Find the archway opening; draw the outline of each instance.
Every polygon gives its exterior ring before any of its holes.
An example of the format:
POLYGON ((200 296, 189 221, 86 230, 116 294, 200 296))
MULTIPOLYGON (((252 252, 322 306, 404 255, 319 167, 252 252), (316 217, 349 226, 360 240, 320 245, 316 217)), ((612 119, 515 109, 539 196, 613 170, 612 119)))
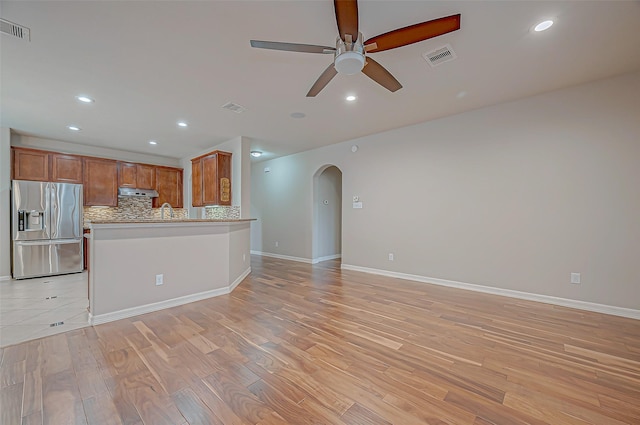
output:
POLYGON ((333 165, 326 165, 318 170, 314 176, 314 194, 313 199, 314 203, 312 261, 314 263, 341 258, 342 254, 342 171, 333 165))

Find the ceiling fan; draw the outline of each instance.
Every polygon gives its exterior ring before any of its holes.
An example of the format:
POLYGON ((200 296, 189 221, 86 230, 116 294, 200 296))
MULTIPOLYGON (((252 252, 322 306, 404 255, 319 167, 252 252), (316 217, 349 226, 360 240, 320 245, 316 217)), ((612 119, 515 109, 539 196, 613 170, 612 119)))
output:
POLYGON ((362 34, 358 31, 358 9, 357 0, 334 0, 335 15, 339 33, 336 43, 336 47, 293 43, 251 40, 251 46, 257 48, 309 53, 334 54, 334 61, 319 77, 308 92, 306 97, 314 97, 339 73, 350 75, 355 74, 360 71, 379 84, 392 92, 399 90, 403 86, 384 67, 368 56, 369 54, 401 47, 458 30, 460 26, 460 14, 453 15, 405 27, 388 32, 369 39, 363 42, 362 34))

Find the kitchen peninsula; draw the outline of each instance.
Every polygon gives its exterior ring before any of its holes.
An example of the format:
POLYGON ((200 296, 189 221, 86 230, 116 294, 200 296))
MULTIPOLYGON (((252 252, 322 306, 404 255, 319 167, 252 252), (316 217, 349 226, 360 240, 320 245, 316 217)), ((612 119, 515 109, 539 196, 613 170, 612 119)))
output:
POLYGON ((89 291, 91 324, 99 324, 229 293, 250 273, 250 219, 222 220, 198 219, 173 219, 171 220, 93 221, 87 225, 91 229, 89 244, 89 291))

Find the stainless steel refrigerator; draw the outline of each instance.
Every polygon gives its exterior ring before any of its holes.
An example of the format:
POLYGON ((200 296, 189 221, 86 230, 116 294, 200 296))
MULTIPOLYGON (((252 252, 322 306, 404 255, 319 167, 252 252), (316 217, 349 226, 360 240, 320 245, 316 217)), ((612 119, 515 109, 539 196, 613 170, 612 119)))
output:
POLYGON ((83 202, 82 195, 82 185, 75 184, 27 181, 13 180, 12 190, 12 272, 15 279, 81 272, 83 268, 82 213, 83 202))

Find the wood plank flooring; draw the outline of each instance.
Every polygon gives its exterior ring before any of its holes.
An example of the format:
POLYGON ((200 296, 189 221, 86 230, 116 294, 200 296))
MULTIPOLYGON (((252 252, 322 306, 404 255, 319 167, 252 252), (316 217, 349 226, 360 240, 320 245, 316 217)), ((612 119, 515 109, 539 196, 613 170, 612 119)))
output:
POLYGON ((313 265, 253 256, 251 275, 230 295, 11 346, 0 351, 0 424, 56 424, 173 425, 184 424, 265 425, 288 424, 383 425, 387 424, 514 425, 603 425, 640 424, 640 321, 543 304, 341 270, 336 261, 313 265))

